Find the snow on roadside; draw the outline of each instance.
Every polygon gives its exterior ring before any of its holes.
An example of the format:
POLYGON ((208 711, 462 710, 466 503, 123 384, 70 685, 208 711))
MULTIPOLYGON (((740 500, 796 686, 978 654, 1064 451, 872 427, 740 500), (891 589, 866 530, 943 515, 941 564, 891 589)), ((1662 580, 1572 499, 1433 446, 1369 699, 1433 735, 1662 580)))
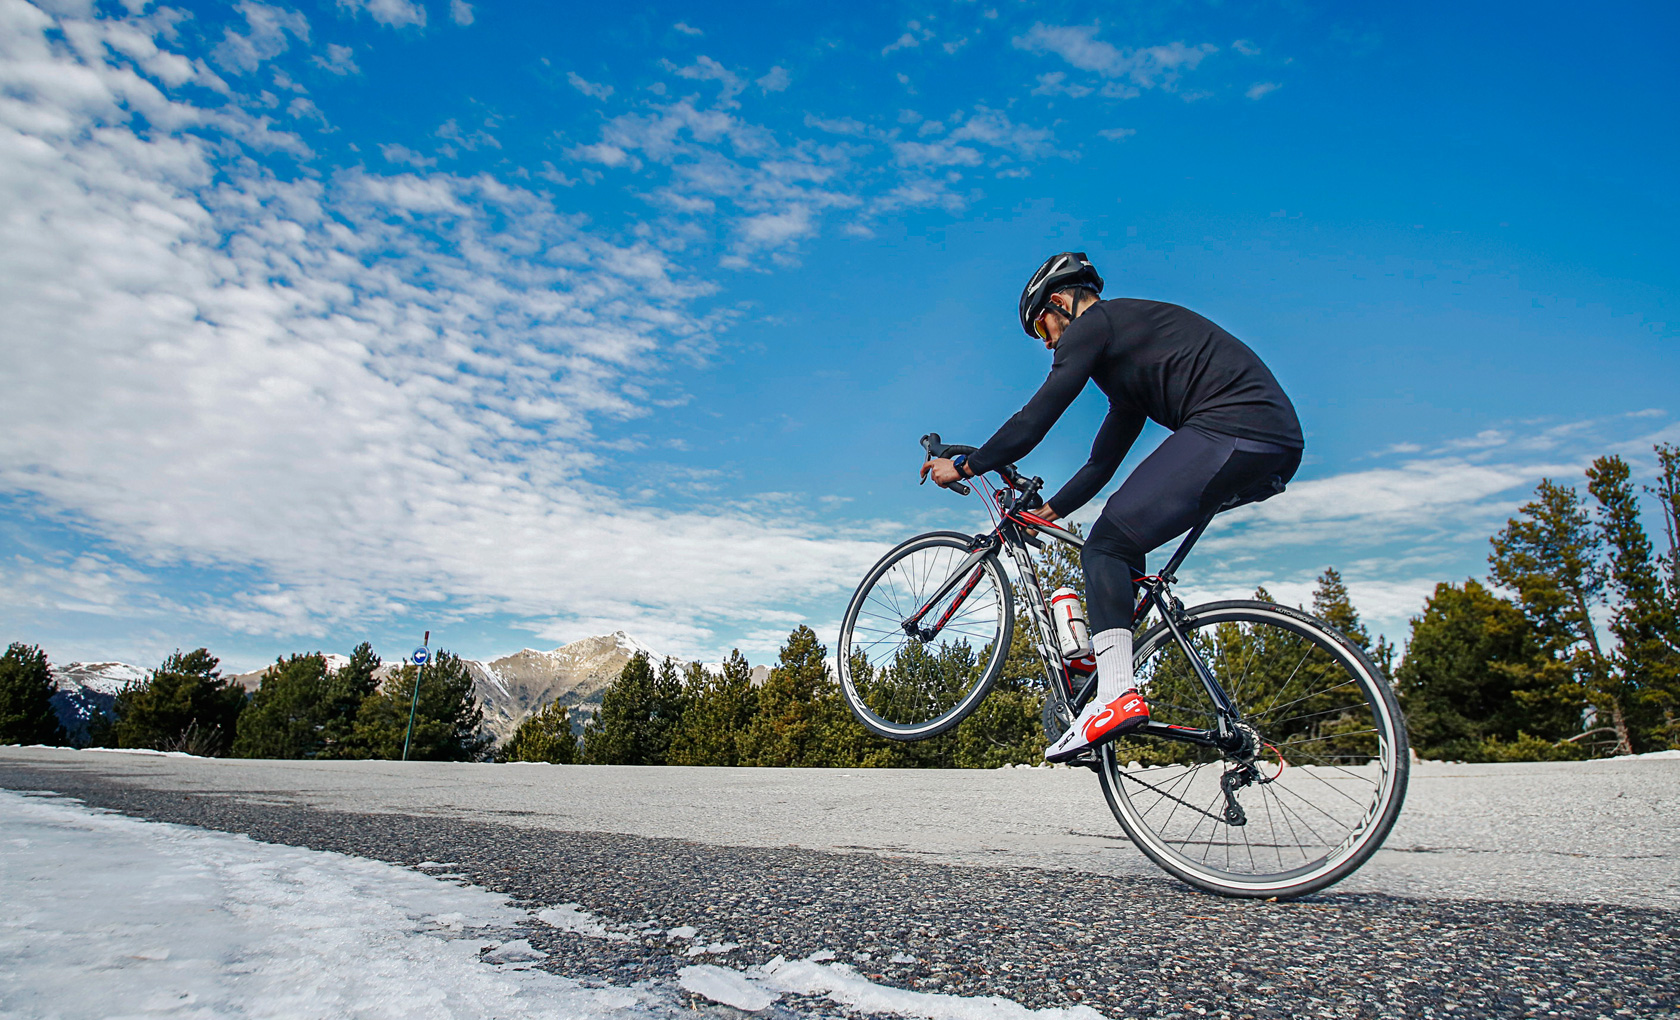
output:
POLYGON ((188 1017, 621 1018, 648 1014, 645 993, 619 988, 593 989, 552 974, 516 966, 535 952, 528 946, 473 935, 475 930, 512 927, 527 917, 499 896, 371 860, 254 842, 239 836, 92 812, 68 802, 0 792, 0 971, 5 974, 3 1011, 18 1016, 108 1017, 115 1011, 188 1017), (480 949, 502 949, 502 969, 480 961, 480 949))
POLYGON ((825 951, 794 962, 779 956, 760 967, 750 967, 745 972, 710 964, 691 965, 678 971, 683 989, 719 1003, 754 1012, 764 1010, 785 993, 824 997, 857 1012, 933 1020, 1105 1020, 1102 1014, 1089 1006, 1053 1007, 1035 1010, 1008 999, 995 996, 968 997, 895 988, 873 983, 847 964, 822 962, 834 955, 825 951))
MULTIPOLYGON (((534 968, 550 955, 517 936, 534 920, 588 938, 627 942, 637 936, 573 903, 526 912, 487 890, 369 859, 257 842, 243 836, 98 812, 62 798, 0 793, 0 1016, 49 1016, 63 1020, 141 1014, 193 1018, 466 1018, 627 1020, 688 1014, 688 1004, 665 982, 641 982, 634 989, 590 986, 534 968)), ((764 1010, 788 994, 823 997, 855 1013, 939 1020, 1104 1020, 1089 1006, 1033 1010, 1007 999, 918 992, 875 984, 825 951, 795 962, 779 957, 746 971, 706 963, 683 967, 676 982, 688 993, 748 1011, 764 1010)), ((687 925, 655 932, 673 943, 694 940, 701 930, 687 925)), ((688 957, 731 952, 736 944, 718 942, 688 946, 688 957)), ((436 872, 455 865, 428 861, 418 867, 436 872)))

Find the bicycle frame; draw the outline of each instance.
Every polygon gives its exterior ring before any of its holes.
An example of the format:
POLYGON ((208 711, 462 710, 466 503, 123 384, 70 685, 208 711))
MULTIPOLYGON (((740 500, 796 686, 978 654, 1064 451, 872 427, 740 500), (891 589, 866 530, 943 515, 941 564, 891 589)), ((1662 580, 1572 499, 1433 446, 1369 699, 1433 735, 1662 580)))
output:
MULTIPOLYGON (((1079 535, 1016 505, 1019 500, 1007 489, 989 491, 987 498, 997 504, 1001 514, 993 532, 977 534, 971 542, 971 552, 918 611, 901 624, 908 635, 930 641, 957 610, 979 579, 979 563, 1000 548, 1012 559, 1036 632, 1036 644, 1046 682, 1046 695, 1060 701, 1070 721, 1094 693, 1097 679, 1094 673, 1075 691, 1071 674, 1064 665, 1029 545, 1040 545, 1035 536, 1046 536, 1079 549, 1085 544, 1079 535), (966 581, 966 585, 932 628, 923 628, 920 623, 934 607, 966 581)), ((1151 721, 1138 729, 1135 734, 1200 745, 1239 755, 1248 750, 1238 724, 1241 714, 1181 629, 1184 605, 1170 590, 1178 568, 1214 518, 1211 513, 1189 532, 1160 573, 1133 579, 1140 591, 1132 619, 1134 629, 1156 609, 1218 710, 1216 729, 1208 730, 1151 721)))

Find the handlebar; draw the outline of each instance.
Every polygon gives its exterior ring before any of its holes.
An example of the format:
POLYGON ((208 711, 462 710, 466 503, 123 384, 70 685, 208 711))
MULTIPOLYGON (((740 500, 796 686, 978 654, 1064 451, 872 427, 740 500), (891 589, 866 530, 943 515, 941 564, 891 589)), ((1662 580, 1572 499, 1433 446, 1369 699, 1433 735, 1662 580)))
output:
MULTIPOLYGON (((1028 478, 1022 475, 1013 463, 1001 465, 995 469, 1009 486, 1022 494, 1021 503, 1023 507, 1042 505, 1042 500, 1037 500, 1037 492, 1043 485, 1042 479, 1036 477, 1028 478)), ((950 458, 963 454, 973 454, 978 448, 972 446, 944 443, 938 433, 930 433, 922 437, 921 444, 929 459, 950 458)), ((966 496, 971 490, 959 480, 946 487, 966 496)))
MULTIPOLYGON (((953 458, 958 455, 975 453, 978 448, 970 446, 943 443, 938 433, 931 433, 923 436, 920 442, 929 459, 953 458)), ((971 493, 971 488, 959 480, 943 486, 965 496, 971 493)))

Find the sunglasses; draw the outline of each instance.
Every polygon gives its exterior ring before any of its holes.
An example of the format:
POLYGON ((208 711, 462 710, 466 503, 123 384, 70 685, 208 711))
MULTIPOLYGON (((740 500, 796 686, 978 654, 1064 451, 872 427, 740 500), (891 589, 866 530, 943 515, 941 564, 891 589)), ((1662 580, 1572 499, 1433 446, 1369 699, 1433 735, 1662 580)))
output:
POLYGON ((1051 309, 1048 305, 1033 321, 1033 329, 1040 339, 1046 341, 1050 339, 1047 329, 1046 321, 1051 309))

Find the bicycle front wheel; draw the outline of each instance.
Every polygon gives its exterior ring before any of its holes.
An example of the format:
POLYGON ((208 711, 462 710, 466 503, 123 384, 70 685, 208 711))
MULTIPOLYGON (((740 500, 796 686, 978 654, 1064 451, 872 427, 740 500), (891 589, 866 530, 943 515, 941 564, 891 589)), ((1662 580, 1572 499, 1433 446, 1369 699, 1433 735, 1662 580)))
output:
POLYGON ((963 568, 971 555, 970 536, 954 532, 936 532, 912 538, 889 552, 866 576, 849 605, 841 627, 837 651, 837 670, 849 706, 861 724, 877 736, 904 741, 926 739, 948 731, 978 707, 1003 669, 1010 643, 1013 614, 1011 587, 994 552, 963 568))
MULTIPOLYGON (((1333 628, 1305 613, 1269 602, 1212 603, 1188 611, 1180 629, 1239 711, 1246 748, 1238 753, 1137 734, 1103 747, 1099 771, 1110 808, 1134 843, 1160 867, 1193 885, 1224 896, 1293 897, 1317 891, 1349 875, 1377 850, 1398 817, 1408 780, 1409 752, 1403 717, 1387 680, 1365 652, 1333 628)), ((1218 713, 1183 649, 1163 623, 1141 636, 1134 653, 1135 670, 1155 722, 1201 730, 1215 729, 1218 713)))

